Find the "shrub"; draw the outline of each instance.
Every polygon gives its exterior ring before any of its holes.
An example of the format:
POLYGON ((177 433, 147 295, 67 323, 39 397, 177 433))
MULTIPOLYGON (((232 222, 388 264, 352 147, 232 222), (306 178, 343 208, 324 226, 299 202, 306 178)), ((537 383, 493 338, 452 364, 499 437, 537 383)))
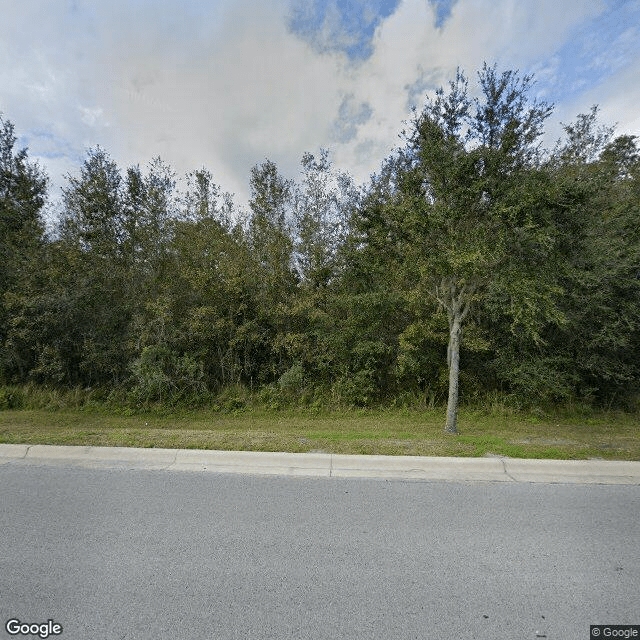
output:
POLYGON ((368 370, 360 370, 355 373, 341 377, 334 384, 332 390, 334 395, 340 404, 354 405, 362 407, 370 404, 374 398, 377 390, 375 382, 373 378, 375 372, 368 370))
POLYGON ((219 393, 216 399, 216 407, 221 409, 222 411, 230 413, 240 411, 247 407, 250 402, 251 396, 249 389, 243 385, 238 383, 234 383, 227 386, 219 393))
POLYGON ((147 404, 151 402, 159 402, 174 405, 181 402, 199 402, 208 394, 204 379, 203 365, 188 355, 178 356, 167 347, 160 345, 152 345, 144 348, 141 354, 131 365, 131 370, 135 384, 130 394, 130 399, 147 404))
POLYGON ((18 387, 0 387, 0 410, 21 409, 24 402, 24 395, 22 389, 18 387))
POLYGON ((298 363, 293 365, 285 372, 281 375, 278 381, 278 386, 283 393, 290 396, 294 396, 299 394, 303 386, 304 380, 304 371, 302 365, 298 363))

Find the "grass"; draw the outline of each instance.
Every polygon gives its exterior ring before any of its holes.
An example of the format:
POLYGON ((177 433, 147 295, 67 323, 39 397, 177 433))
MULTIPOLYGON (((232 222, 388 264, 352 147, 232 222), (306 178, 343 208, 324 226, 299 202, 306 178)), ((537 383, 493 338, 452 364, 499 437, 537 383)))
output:
POLYGON ((524 458, 640 460, 640 415, 608 412, 583 415, 575 412, 555 415, 537 415, 499 410, 462 408, 459 417, 460 435, 453 436, 443 433, 445 408, 418 410, 406 409, 329 411, 289 410, 271 411, 256 409, 224 413, 207 410, 126 415, 96 407, 83 408, 0 410, 0 443, 113 446, 304 452, 316 451, 349 454, 419 455, 434 456, 476 456, 494 455, 524 458))

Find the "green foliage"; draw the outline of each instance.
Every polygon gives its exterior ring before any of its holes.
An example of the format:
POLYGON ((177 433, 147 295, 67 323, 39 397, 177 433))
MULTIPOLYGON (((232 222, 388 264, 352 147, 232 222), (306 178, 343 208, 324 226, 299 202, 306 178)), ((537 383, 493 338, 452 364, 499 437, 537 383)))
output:
MULTIPOLYGON (((537 322, 548 323, 562 316, 556 309, 554 283, 540 276, 540 272, 523 268, 522 254, 529 256, 543 248, 550 229, 544 199, 537 177, 539 156, 536 144, 552 108, 527 98, 532 78, 509 71, 500 74, 486 64, 479 75, 482 96, 472 101, 468 95, 467 80, 460 70, 447 93, 441 88, 414 119, 406 136, 406 146, 387 162, 381 175, 376 178, 358 216, 363 245, 373 254, 386 254, 379 261, 387 260, 404 272, 400 284, 413 299, 428 297, 446 312, 449 328, 447 362, 450 372, 447 430, 455 434, 458 397, 459 361, 463 330, 472 311, 478 312, 488 290, 501 280, 503 290, 510 289, 509 301, 514 324, 535 335, 537 322), (527 286, 533 272, 536 289, 527 286)), ((419 363, 406 339, 399 369, 405 374, 419 363)))
POLYGON ((173 170, 160 159, 122 171, 102 148, 91 149, 77 174, 68 176, 57 227, 45 237, 41 217, 46 197, 47 178, 15 145, 12 123, 0 121, 0 382, 0 408, 107 405, 122 412, 204 405, 232 415, 257 405, 273 411, 300 406, 311 412, 325 408, 392 406, 423 411, 444 402, 450 387, 449 366, 459 354, 460 402, 506 415, 530 407, 574 406, 637 407, 640 376, 640 156, 634 136, 615 136, 612 128, 600 124, 596 107, 565 126, 565 137, 551 153, 540 149, 538 139, 551 108, 530 98, 532 78, 486 66, 479 73, 481 95, 472 100, 463 73, 433 96, 411 122, 402 148, 386 160, 369 184, 357 189, 350 177, 334 168, 326 151, 304 154, 298 180, 285 177, 269 159, 251 170, 249 210, 243 213, 204 168, 188 173, 185 190, 178 190, 173 170))
POLYGON ((304 381, 304 369, 300 363, 295 363, 286 371, 282 374, 278 380, 278 386, 282 392, 290 396, 294 396, 301 392, 304 381))
POLYGON ((414 322, 408 325, 399 337, 399 347, 396 362, 396 374, 399 382, 403 388, 425 389, 427 394, 434 398, 443 399, 446 395, 446 367, 444 355, 446 351, 446 326, 437 326, 445 319, 441 316, 430 316, 429 322, 414 322))
POLYGON ((332 394, 335 401, 339 406, 351 406, 364 407, 370 405, 373 399, 378 395, 374 375, 374 371, 370 369, 359 369, 355 373, 347 374, 338 378, 332 387, 332 394))
MULTIPOLYGON (((30 279, 37 276, 41 266, 42 247, 44 240, 44 225, 41 216, 46 199, 47 177, 37 165, 29 160, 27 150, 15 150, 16 137, 14 133, 14 126, 10 121, 4 120, 0 112, 0 345, 4 345, 12 320, 12 311, 6 297, 18 296, 27 288, 30 279)), ((0 366, 8 369, 9 376, 13 373, 12 364, 18 364, 6 352, 0 361, 0 366)))
POLYGON ((168 348, 163 346, 155 345, 145 347, 142 351, 141 355, 132 362, 131 368, 134 384, 130 394, 132 400, 145 406, 155 402, 165 403, 171 405, 188 402, 198 404, 207 393, 202 364, 186 353, 180 357, 168 348))
POLYGON ((242 411, 250 405, 252 401, 252 395, 249 389, 244 385, 236 383, 225 386, 216 397, 215 402, 214 409, 223 411, 223 412, 236 414, 242 411))
POLYGON ((31 382, 23 385, 12 385, 0 386, 0 410, 44 410, 51 411, 63 409, 85 409, 92 406, 108 407, 108 395, 104 390, 78 387, 66 387, 44 385, 31 382))
POLYGON ((302 159, 303 176, 301 185, 296 191, 294 200, 295 256, 296 269, 304 289, 316 290, 328 286, 339 274, 343 266, 343 255, 342 250, 347 237, 350 211, 357 205, 358 194, 351 178, 346 174, 337 172, 333 169, 327 150, 323 149, 318 158, 309 153, 305 153, 302 159))
POLYGON ((0 388, 0 410, 14 410, 23 408, 24 402, 24 395, 21 387, 11 387, 5 386, 0 388))

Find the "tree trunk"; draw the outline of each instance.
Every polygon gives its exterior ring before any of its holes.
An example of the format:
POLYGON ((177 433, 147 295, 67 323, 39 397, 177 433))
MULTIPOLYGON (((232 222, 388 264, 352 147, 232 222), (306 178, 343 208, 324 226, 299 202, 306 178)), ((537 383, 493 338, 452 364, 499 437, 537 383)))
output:
POLYGON ((459 355, 462 325, 460 317, 454 317, 450 331, 450 337, 448 349, 449 381, 449 390, 446 422, 445 431, 452 434, 457 434, 458 391, 459 377, 459 355))
POLYGON ((440 285, 435 287, 435 296, 438 301, 447 312, 450 334, 447 355, 447 361, 449 369, 449 390, 445 433, 457 434, 458 391, 459 385, 459 365, 463 323, 469 312, 477 289, 477 284, 464 282, 457 285, 454 276, 442 277, 440 285))

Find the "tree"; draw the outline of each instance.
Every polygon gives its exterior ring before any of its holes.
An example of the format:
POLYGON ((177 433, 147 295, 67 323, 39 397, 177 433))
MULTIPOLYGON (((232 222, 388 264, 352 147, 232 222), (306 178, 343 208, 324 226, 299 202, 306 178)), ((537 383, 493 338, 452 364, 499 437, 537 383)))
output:
MULTIPOLYGON (((58 239, 51 249, 53 253, 50 290, 57 295, 53 299, 49 292, 43 292, 43 300, 48 299, 47 305, 59 308, 58 313, 49 315, 50 328, 42 327, 45 340, 41 346, 41 359, 54 362, 61 371, 58 382, 91 385, 117 384, 125 378, 127 365, 126 336, 131 313, 128 283, 127 262, 123 251, 125 237, 123 184, 120 170, 104 149, 97 147, 89 151, 78 176, 68 175, 68 184, 63 190, 63 216, 59 225, 58 239)), ((51 366, 39 367, 38 379, 46 381, 51 366)))
POLYGON ((48 179, 39 167, 28 159, 27 149, 15 150, 16 137, 14 133, 14 125, 9 121, 4 120, 0 113, 0 300, 5 292, 17 284, 23 270, 33 258, 33 251, 39 247, 43 239, 43 225, 41 214, 45 203, 48 179))
POLYGON ((220 199, 220 189, 212 180, 210 174, 204 170, 196 173, 200 176, 194 187, 191 173, 189 190, 183 200, 185 207, 184 215, 175 222, 169 249, 174 261, 172 273, 165 283, 164 296, 160 302, 150 301, 136 320, 137 344, 142 347, 157 346, 168 349, 178 357, 194 357, 202 368, 204 382, 212 389, 252 378, 252 364, 246 356, 254 346, 247 338, 251 333, 256 312, 255 293, 259 286, 252 263, 252 257, 239 224, 232 228, 230 223, 233 207, 231 196, 225 193, 220 199))
POLYGON ((266 292, 274 304, 285 300, 291 292, 295 282, 292 260, 293 244, 291 233, 291 214, 293 183, 282 176, 274 162, 268 160, 252 168, 250 179, 251 197, 249 201, 251 216, 249 221, 248 236, 251 248, 257 262, 266 292))
POLYGON ((20 297, 27 288, 27 282, 33 274, 37 274, 43 247, 44 235, 42 212, 46 200, 48 179, 38 165, 29 160, 27 149, 15 150, 16 137, 14 133, 14 126, 9 120, 4 120, 0 113, 0 344, 5 346, 2 367, 6 370, 10 361, 15 363, 17 355, 5 343, 11 314, 9 296, 20 297))
MULTIPOLYGON (((245 312, 245 320, 235 339, 243 341, 246 360, 253 359, 253 374, 263 382, 272 380, 282 374, 288 363, 277 339, 278 335, 287 332, 288 316, 287 311, 295 293, 298 279, 293 264, 292 212, 294 187, 293 182, 281 175, 275 163, 269 160, 251 169, 250 181, 251 195, 249 202, 251 211, 246 234, 246 241, 250 250, 251 266, 256 287, 251 313, 245 312)), ((247 371, 249 366, 242 367, 247 371)))
POLYGON ((614 137, 614 128, 599 124, 597 106, 587 114, 578 115, 575 122, 565 125, 565 140, 558 144, 547 164, 563 203, 562 216, 557 219, 557 243, 563 257, 557 276, 565 292, 561 306, 568 320, 566 327, 551 338, 550 345, 556 355, 556 379, 563 375, 573 383, 566 390, 571 396, 609 406, 613 403, 625 405, 634 394, 640 373, 640 244, 640 157, 634 136, 625 135, 614 137))
POLYGON ((183 197, 183 217, 192 220, 213 219, 228 230, 232 225, 232 215, 234 206, 232 194, 226 192, 222 193, 219 185, 214 183, 212 173, 204 168, 187 173, 187 189, 183 197))
POLYGON ((338 172, 333 169, 327 149, 322 149, 318 158, 310 153, 304 153, 302 160, 303 178, 301 186, 296 190, 294 211, 296 239, 295 244, 295 253, 296 267, 302 283, 308 289, 315 290, 325 287, 338 274, 340 250, 346 238, 350 208, 354 206, 357 193, 352 180, 347 174, 338 172))
POLYGON ((117 256, 122 232, 122 177, 116 164, 103 148, 97 147, 89 150, 78 177, 67 175, 68 186, 63 189, 64 216, 61 226, 61 236, 77 243, 82 251, 102 258, 113 259, 117 256))
POLYGON ((519 256, 518 263, 511 258, 521 253, 544 255, 548 235, 544 186, 538 172, 539 141, 544 122, 551 112, 550 105, 527 99, 534 78, 509 71, 498 74, 495 67, 485 65, 479 75, 480 97, 471 100, 468 91, 468 82, 462 71, 458 72, 447 93, 441 87, 420 113, 414 115, 409 132, 405 134, 406 144, 386 166, 382 175, 387 177, 377 181, 363 213, 368 241, 374 237, 398 255, 416 293, 430 296, 446 314, 449 327, 447 357, 449 384, 446 431, 456 434, 459 389, 460 352, 464 325, 494 282, 509 277, 510 304, 515 315, 529 307, 533 310, 529 317, 521 314, 520 320, 528 331, 536 332, 536 312, 553 318, 555 310, 549 298, 551 283, 541 282, 533 292, 523 291, 532 279, 519 256))

